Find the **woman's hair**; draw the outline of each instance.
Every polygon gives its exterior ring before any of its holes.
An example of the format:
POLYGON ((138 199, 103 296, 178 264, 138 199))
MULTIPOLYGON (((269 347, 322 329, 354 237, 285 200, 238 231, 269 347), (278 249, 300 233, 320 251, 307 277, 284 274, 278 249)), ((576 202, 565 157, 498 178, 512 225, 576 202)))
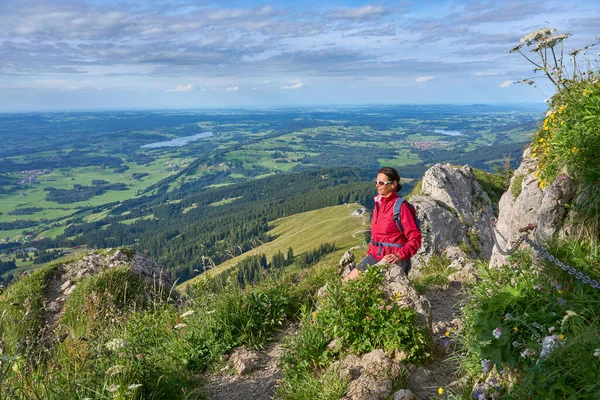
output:
POLYGON ((399 192, 402 188, 402 186, 400 182, 400 178, 399 174, 397 170, 391 167, 383 167, 377 172, 379 173, 377 174, 382 173, 387 176, 390 180, 395 181, 398 183, 396 187, 396 192, 399 192))

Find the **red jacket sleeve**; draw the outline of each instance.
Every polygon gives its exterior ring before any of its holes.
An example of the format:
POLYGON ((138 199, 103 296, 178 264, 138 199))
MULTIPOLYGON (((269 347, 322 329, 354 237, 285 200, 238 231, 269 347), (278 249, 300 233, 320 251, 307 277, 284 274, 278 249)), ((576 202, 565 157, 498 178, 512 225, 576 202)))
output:
POLYGON ((416 216, 407 202, 404 202, 401 207, 400 213, 400 217, 405 236, 407 240, 403 247, 398 250, 397 254, 403 259, 410 259, 418 251, 421 246, 422 240, 422 236, 416 224, 416 216))

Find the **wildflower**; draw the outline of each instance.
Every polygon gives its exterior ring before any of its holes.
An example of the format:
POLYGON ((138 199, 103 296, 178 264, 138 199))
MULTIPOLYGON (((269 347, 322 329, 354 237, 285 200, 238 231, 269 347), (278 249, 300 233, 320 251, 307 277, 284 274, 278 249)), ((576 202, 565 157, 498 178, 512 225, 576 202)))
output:
POLYGON ((561 290, 563 287, 560 283, 556 282, 555 281, 554 285, 556 289, 557 290, 561 290))
POLYGON ((113 376, 125 371, 127 369, 125 366, 121 365, 115 365, 106 370, 105 373, 107 375, 113 376))
POLYGON ((397 301, 401 299, 403 295, 399 292, 395 292, 394 295, 394 300, 397 301))
POLYGON ((107 389, 108 391, 112 393, 112 392, 116 392, 120 387, 120 385, 118 384, 112 384, 114 385, 110 385, 107 389))
POLYGON ((372 320, 372 317, 367 315, 366 317, 365 315, 365 320, 368 322, 372 320))
POLYGON ((137 384, 132 384, 128 386, 129 391, 130 390, 134 390, 138 388, 143 386, 142 384, 136 383, 137 384))
POLYGON ((558 298, 558 302, 560 306, 562 306, 566 305, 566 300, 562 298, 558 298))
POLYGON ((193 314, 194 314, 194 310, 189 310, 185 312, 179 317, 184 318, 193 314))
POLYGON ((596 348, 598 349, 595 349, 594 356, 596 357, 600 357, 600 348, 596 348))
POLYGON ((382 305, 378 306, 379 311, 380 310, 384 308, 383 307, 385 306, 382 305))
POLYGON ((475 390, 477 391, 473 392, 473 399, 478 400, 485 400, 485 391, 479 390, 475 390))
POLYGON ((388 310, 390 310, 394 307, 391 305, 390 305, 386 306, 387 311, 388 310))
POLYGON ((548 329, 549 331, 549 333, 551 333, 557 329, 553 326, 548 329))
POLYGON ((447 331, 443 334, 447 337, 451 336, 450 335, 450 332, 448 331, 447 331))
POLYGON ((563 291, 559 289, 558 291, 557 289, 557 294, 562 294, 563 292, 563 291))
POLYGON ((541 286, 540 285, 536 285, 535 287, 534 285, 534 289, 540 291, 541 291, 541 286))
POLYGON ((533 350, 529 348, 526 348, 522 353, 521 351, 521 356, 524 358, 526 358, 534 354, 533 350))
POLYGON ((514 326, 513 329, 514 332, 518 332, 519 330, 520 329, 516 326, 514 326))
POLYGON ((117 350, 118 349, 126 347, 127 343, 124 339, 116 338, 106 343, 105 346, 108 350, 113 351, 117 350))
POLYGON ((180 329, 184 328, 188 326, 186 323, 180 323, 176 325, 175 324, 174 329, 180 329))
POLYGON ((589 89, 585 88, 583 94, 585 95, 583 96, 587 96, 592 93, 591 92, 589 89))
POLYGON ((560 334, 559 337, 560 340, 564 340, 565 337, 564 334, 560 334))
POLYGON ((500 327, 498 327, 494 329, 492 333, 495 338, 498 339, 501 337, 502 331, 500 327))
POLYGON ((573 147, 572 150, 573 153, 577 153, 578 152, 578 148, 577 147, 573 147))
POLYGON ((552 335, 546 337, 542 339, 542 350, 540 354, 540 359, 544 358, 548 355, 555 349, 559 346, 560 342, 560 338, 559 335, 552 335))
POLYGON ((445 390, 441 387, 438 388, 438 393, 439 395, 443 395, 444 391, 445 390))
POLYGON ((492 361, 488 359, 485 359, 481 361, 482 369, 483 373, 487 373, 491 370, 492 366, 492 361))

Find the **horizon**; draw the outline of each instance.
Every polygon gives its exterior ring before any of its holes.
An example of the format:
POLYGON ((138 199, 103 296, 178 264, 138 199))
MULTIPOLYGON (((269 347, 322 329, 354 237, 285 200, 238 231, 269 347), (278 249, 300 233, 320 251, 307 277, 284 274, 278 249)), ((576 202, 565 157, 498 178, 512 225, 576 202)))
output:
POLYGON ((539 102, 522 102, 486 103, 420 103, 405 103, 341 104, 329 104, 297 105, 293 104, 285 105, 236 105, 224 107, 193 107, 187 108, 183 107, 177 108, 93 108, 51 109, 15 110, 11 111, 0 111, 0 115, 15 114, 61 113, 128 112, 186 112, 225 111, 229 110, 236 111, 268 111, 291 110, 295 109, 302 110, 314 110, 318 108, 326 109, 355 108, 399 107, 408 107, 415 106, 424 107, 428 106, 437 107, 455 107, 474 106, 497 107, 532 108, 537 108, 544 109, 546 104, 543 100, 539 102))
POLYGON ((471 1, 410 1, 396 5, 386 1, 338 0, 316 4, 306 1, 268 3, 256 0, 191 2, 184 0, 143 2, 139 0, 72 0, 65 2, 35 0, 28 2, 0 3, 0 23, 4 28, 0 35, 0 113, 110 110, 211 109, 260 107, 302 107, 431 104, 486 104, 541 103, 555 91, 521 55, 508 53, 527 33, 542 28, 556 28, 558 33, 568 32, 573 35, 565 41, 565 58, 571 50, 596 42, 600 23, 600 12, 594 1, 531 0, 503 3, 471 1), (517 83, 524 78, 536 80, 536 87, 517 83))

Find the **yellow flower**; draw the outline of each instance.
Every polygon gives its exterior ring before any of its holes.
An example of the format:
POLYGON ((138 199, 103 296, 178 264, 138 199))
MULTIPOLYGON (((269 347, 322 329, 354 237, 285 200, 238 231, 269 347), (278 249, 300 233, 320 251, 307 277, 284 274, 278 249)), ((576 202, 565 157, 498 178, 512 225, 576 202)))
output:
POLYGON ((592 93, 589 89, 585 88, 583 94, 585 95, 583 96, 587 96, 592 93))
POLYGON ((513 331, 518 332, 519 330, 519 329, 516 325, 514 328, 513 326, 513 331))
POLYGON ((563 292, 563 291, 559 289, 558 291, 557 289, 557 293, 559 294, 562 294, 563 292))
POLYGON ((559 336, 560 340, 564 340, 565 337, 564 334, 560 334, 559 336))
POLYGON ((314 319, 316 319, 318 313, 316 311, 312 313, 313 320, 314 319))
POLYGON ((578 152, 578 148, 577 147, 573 147, 572 150, 573 153, 577 153, 578 152))
POLYGON ((450 332, 448 331, 446 331, 445 334, 446 337, 449 337, 450 336, 450 332))
POLYGON ((536 158, 537 157, 537 153, 532 153, 532 158, 536 158))
POLYGON ((444 391, 445 390, 441 387, 439 388, 438 389, 438 393, 439 395, 443 395, 444 391))
POLYGON ((537 172, 536 170, 535 177, 538 178, 539 178, 540 173, 539 169, 537 172))
POLYGON ((541 143, 545 142, 544 141, 544 138, 540 138, 539 141, 541 143))

